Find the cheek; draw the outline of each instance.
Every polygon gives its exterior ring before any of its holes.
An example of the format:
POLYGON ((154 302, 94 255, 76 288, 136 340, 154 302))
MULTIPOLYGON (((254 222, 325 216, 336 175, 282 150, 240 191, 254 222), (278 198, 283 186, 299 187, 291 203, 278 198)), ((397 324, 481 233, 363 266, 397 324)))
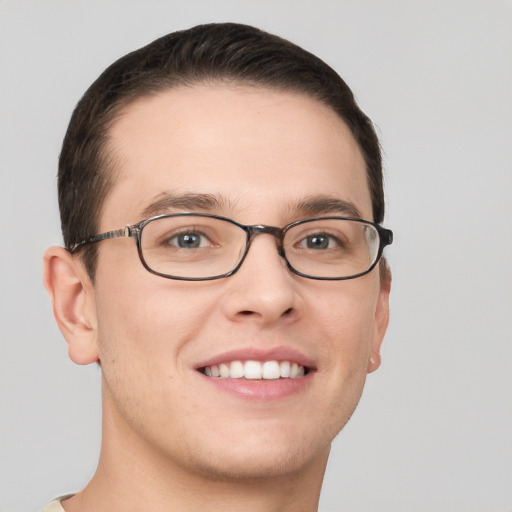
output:
POLYGON ((336 361, 349 363, 368 352, 371 344, 375 318, 375 314, 378 297, 378 282, 374 279, 365 279, 367 276, 357 279, 341 282, 328 293, 324 290, 316 295, 310 303, 316 319, 316 324, 325 337, 325 349, 336 361))
POLYGON ((191 338, 197 335, 213 307, 208 307, 207 295, 194 293, 192 289, 175 291, 164 286, 155 286, 150 289, 139 288, 135 289, 111 289, 98 299, 99 332, 102 345, 110 345, 120 351, 142 359, 150 359, 161 354, 178 354, 191 338))
POLYGON ((208 316, 212 314, 212 309, 217 302, 211 299, 207 289, 198 294, 197 288, 194 284, 171 281, 151 275, 142 269, 145 274, 139 279, 124 280, 114 276, 108 281, 98 279, 96 299, 98 315, 98 338, 100 357, 104 377, 113 386, 115 380, 119 393, 141 393, 155 389, 156 394, 164 393, 166 388, 160 384, 173 378, 184 368, 184 357, 189 349, 189 342, 195 338, 207 322, 208 316))
POLYGON ((378 292, 378 288, 371 279, 354 280, 337 285, 337 292, 318 296, 315 302, 315 313, 322 364, 318 375, 321 379, 325 397, 331 398, 327 404, 331 419, 338 430, 348 420, 359 400, 366 378, 373 337, 374 323, 378 292))
POLYGON ((173 283, 162 279, 153 284, 150 290, 140 286, 134 288, 114 285, 98 290, 98 341, 105 391, 112 406, 111 413, 115 411, 139 432, 147 432, 156 425, 168 425, 169 420, 177 415, 187 416, 193 407, 185 387, 181 386, 187 371, 186 361, 192 342, 205 324, 211 312, 207 303, 216 304, 215 300, 208 300, 208 293, 197 294, 197 290, 174 289, 173 283), (145 422, 148 417, 154 418, 153 427, 145 422))

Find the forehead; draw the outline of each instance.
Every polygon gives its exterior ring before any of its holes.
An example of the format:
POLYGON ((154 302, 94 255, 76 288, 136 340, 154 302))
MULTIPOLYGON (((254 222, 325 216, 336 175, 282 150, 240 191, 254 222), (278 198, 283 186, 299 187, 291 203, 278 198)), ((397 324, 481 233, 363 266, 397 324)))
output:
MULTIPOLYGON (((353 203, 364 218, 371 218, 371 202, 366 179, 365 163, 355 140, 345 124, 331 108, 308 96, 254 87, 208 85, 199 85, 170 90, 137 100, 128 106, 111 129, 111 146, 116 164, 115 182, 104 206, 101 225, 104 229, 139 221, 150 206, 166 196, 207 195, 217 197, 215 213, 233 216, 246 223, 279 222, 293 210, 293 205, 314 196, 337 199, 353 203)), ((200 204, 195 209, 192 204, 187 210, 204 209, 200 204)))

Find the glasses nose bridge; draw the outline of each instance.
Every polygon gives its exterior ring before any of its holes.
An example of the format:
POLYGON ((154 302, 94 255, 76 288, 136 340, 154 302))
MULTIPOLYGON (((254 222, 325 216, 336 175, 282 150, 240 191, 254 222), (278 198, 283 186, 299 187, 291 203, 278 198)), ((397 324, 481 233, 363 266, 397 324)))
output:
POLYGON ((280 256, 285 257, 283 245, 284 231, 283 229, 274 226, 260 225, 253 225, 249 226, 246 226, 249 234, 249 238, 246 252, 248 252, 254 238, 260 235, 264 234, 268 234, 272 236, 276 239, 278 252, 280 256))

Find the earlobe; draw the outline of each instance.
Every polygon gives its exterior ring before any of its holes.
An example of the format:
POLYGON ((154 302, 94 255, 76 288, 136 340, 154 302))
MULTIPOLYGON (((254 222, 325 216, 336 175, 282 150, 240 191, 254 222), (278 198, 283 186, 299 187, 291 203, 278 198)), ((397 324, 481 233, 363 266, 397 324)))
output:
POLYGON ((89 278, 80 261, 62 247, 51 247, 45 252, 43 261, 44 267, 44 285, 51 299, 54 315, 60 329, 68 344, 68 352, 71 359, 78 364, 88 364, 97 362, 99 358, 97 344, 97 327, 93 288, 89 278))
POLYGON ((375 371, 380 367, 381 361, 380 352, 375 354, 372 350, 372 354, 369 359, 367 373, 371 373, 375 371))
POLYGON ((380 367, 381 361, 381 357, 380 353, 382 342, 388 326, 389 320, 389 298, 391 283, 391 273, 387 270, 383 280, 381 275, 381 284, 375 315, 375 319, 371 351, 368 364, 368 373, 372 373, 380 367))

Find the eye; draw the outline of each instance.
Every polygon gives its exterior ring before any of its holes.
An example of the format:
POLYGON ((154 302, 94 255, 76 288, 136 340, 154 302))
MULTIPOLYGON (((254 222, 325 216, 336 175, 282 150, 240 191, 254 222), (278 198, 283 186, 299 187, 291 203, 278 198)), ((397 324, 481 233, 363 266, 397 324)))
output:
POLYGON ((308 249, 317 250, 321 250, 338 248, 341 244, 339 239, 327 233, 316 233, 306 237, 299 243, 299 247, 308 249))
POLYGON ((167 241, 167 245, 174 246, 185 249, 193 249, 211 246, 211 243, 207 236, 199 232, 192 231, 182 232, 170 237, 167 241))

